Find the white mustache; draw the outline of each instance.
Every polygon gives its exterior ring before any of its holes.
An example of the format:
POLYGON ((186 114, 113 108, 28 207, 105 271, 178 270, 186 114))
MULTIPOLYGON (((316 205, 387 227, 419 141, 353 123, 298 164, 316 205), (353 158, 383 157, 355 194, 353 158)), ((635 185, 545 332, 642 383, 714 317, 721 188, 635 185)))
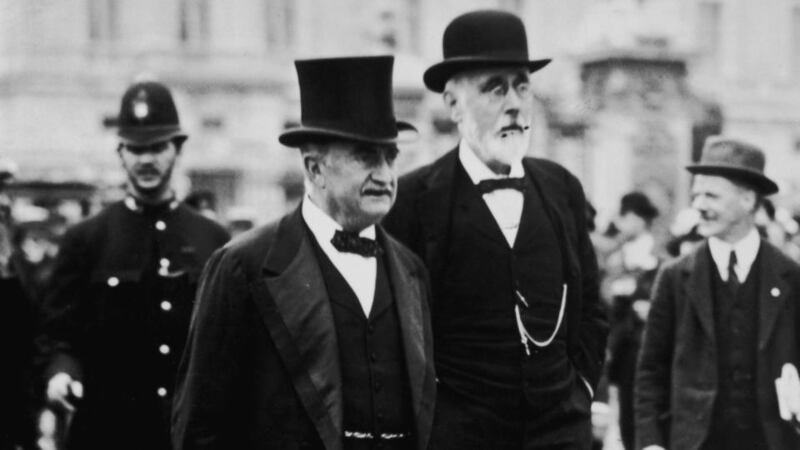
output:
POLYGON ((527 125, 523 126, 516 125, 512 125, 514 126, 506 127, 506 131, 501 132, 500 137, 502 138, 506 138, 509 134, 510 131, 515 130, 519 130, 523 132, 529 130, 531 126, 527 125))

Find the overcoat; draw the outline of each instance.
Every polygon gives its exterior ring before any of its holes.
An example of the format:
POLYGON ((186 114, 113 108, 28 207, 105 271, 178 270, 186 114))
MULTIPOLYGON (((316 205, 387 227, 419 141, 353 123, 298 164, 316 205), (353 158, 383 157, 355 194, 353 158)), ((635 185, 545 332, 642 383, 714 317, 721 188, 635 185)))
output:
POLYGON ((68 230, 62 240, 44 306, 44 322, 38 344, 45 357, 44 380, 61 371, 84 383, 84 396, 79 402, 69 431, 68 448, 87 449, 114 448, 118 449, 137 448, 161 449, 169 447, 169 418, 175 375, 187 334, 198 278, 206 261, 215 250, 227 242, 229 235, 221 225, 176 202, 147 209, 130 198, 117 202, 68 230))
MULTIPOLYGON (((313 244, 299 209, 277 222, 244 234, 216 253, 211 259, 203 276, 186 351, 179 370, 177 394, 173 409, 173 442, 176 450, 217 449, 314 449, 339 450, 343 448, 343 408, 341 372, 333 313, 313 244)), ((425 450, 429 438, 435 395, 427 274, 420 260, 378 226, 377 238, 384 251, 400 325, 407 372, 396 375, 407 377, 410 388, 416 449, 425 450)))
MULTIPOLYGON (((535 183, 541 195, 545 213, 555 229, 567 271, 564 275, 568 286, 566 313, 568 356, 581 376, 594 388, 600 376, 604 357, 608 328, 606 314, 599 300, 597 263, 586 225, 586 201, 580 182, 559 164, 543 159, 526 157, 522 160, 525 171, 535 183)), ((399 182, 398 198, 393 208, 384 220, 384 224, 389 232, 423 259, 430 273, 434 301, 442 290, 450 235, 455 180, 458 161, 457 147, 434 162, 402 177, 399 182)))
MULTIPOLYGON (((637 448, 658 444, 671 450, 688 450, 700 448, 710 429, 715 399, 718 392, 718 362, 712 294, 712 259, 706 242, 687 255, 664 265, 656 280, 636 376, 636 432, 637 448)), ((783 363, 800 364, 800 267, 772 245, 762 239, 757 260, 750 273, 759 276, 756 380, 757 409, 769 447, 774 450, 800 448, 800 437, 789 424, 780 420, 774 381, 780 376, 783 363)))

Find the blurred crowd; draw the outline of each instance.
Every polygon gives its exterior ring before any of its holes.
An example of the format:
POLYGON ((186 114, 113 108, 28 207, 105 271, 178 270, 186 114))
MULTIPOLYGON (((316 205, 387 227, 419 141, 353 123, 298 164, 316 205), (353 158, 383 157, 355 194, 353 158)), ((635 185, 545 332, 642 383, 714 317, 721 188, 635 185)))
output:
MULTIPOLYGON (((634 449, 634 387, 636 363, 650 304, 650 292, 658 269, 663 262, 687 253, 703 239, 697 232, 698 212, 690 208, 679 211, 669 225, 667 236, 655 236, 652 223, 659 218, 659 210, 644 192, 634 191, 621 196, 618 210, 603 224, 598 224, 597 212, 590 203, 586 206, 601 275, 601 295, 606 304, 611 325, 605 374, 595 398, 593 422, 598 447, 634 449)), ((27 304, 5 305, 4 318, 18 318, 0 329, 6 335, 0 342, 13 343, 8 350, 23 369, 12 375, 18 377, 14 385, 27 385, 27 391, 13 391, 8 404, 16 406, 2 408, 6 423, 11 423, 30 443, 39 438, 39 448, 56 448, 40 439, 58 426, 59 416, 50 412, 40 394, 43 381, 35 376, 33 367, 34 352, 32 347, 15 345, 20 342, 30 342, 43 299, 42 287, 47 285, 63 231, 86 216, 69 212, 63 205, 38 206, 34 204, 15 202, 8 194, 16 168, 10 161, 0 161, 0 253, 1 267, 12 267, 20 280, 20 286, 11 288, 2 283, 2 292, 8 293, 17 288, 23 291, 27 304)), ((795 261, 800 262, 800 218, 764 199, 756 216, 759 232, 763 238, 780 248, 795 261)), ((233 215, 224 221, 217 213, 215 193, 200 189, 186 196, 183 203, 207 217, 222 223, 233 236, 254 227, 254 219, 233 215)))

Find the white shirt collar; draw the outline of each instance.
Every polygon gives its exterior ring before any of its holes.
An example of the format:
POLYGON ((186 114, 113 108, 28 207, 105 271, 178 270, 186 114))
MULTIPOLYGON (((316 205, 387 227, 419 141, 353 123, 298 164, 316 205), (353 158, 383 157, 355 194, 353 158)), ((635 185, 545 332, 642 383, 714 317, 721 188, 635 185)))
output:
POLYGON ((708 241, 710 250, 712 257, 723 280, 727 282, 728 274, 728 268, 731 250, 735 251, 737 259, 737 263, 734 269, 740 281, 744 281, 749 273, 751 267, 757 256, 760 245, 760 237, 756 228, 752 228, 745 237, 734 244, 728 243, 716 237, 710 237, 708 241))
MULTIPOLYGON (((312 232, 319 243, 325 247, 329 244, 334 235, 337 230, 343 230, 342 226, 329 216, 306 195, 301 206, 301 214, 309 228, 312 232)), ((371 239, 375 239, 376 235, 375 226, 371 225, 360 232, 359 236, 371 239)))
MULTIPOLYGON (((482 180, 490 179, 505 178, 506 176, 496 174, 482 161, 478 158, 473 149, 462 139, 459 144, 458 155, 461 163, 470 178, 474 184, 478 184, 482 180)), ((524 170, 521 160, 512 163, 508 177, 513 177, 517 178, 526 176, 524 170)))

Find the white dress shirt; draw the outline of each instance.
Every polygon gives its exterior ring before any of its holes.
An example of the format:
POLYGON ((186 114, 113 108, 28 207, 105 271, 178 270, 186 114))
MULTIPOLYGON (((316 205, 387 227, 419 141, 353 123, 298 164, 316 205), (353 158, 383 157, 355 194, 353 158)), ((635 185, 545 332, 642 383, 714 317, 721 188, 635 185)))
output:
POLYGON ((754 227, 747 235, 735 244, 731 244, 715 237, 710 237, 708 241, 712 258, 723 281, 728 281, 728 268, 731 250, 735 251, 736 255, 736 263, 734 270, 740 282, 744 283, 750 271, 752 265, 758 253, 760 245, 760 236, 754 227))
MULTIPOLYGON (((497 224, 508 242, 509 247, 513 247, 519 228, 524 199, 523 193, 515 189, 499 189, 482 196, 497 224)), ((459 160, 473 183, 476 185, 481 181, 488 179, 519 178, 526 176, 520 159, 512 165, 508 176, 496 174, 476 156, 474 152, 465 141, 461 140, 459 146, 459 160)))
MULTIPOLYGON (((366 316, 368 317, 374 300, 377 268, 377 261, 375 257, 366 257, 353 253, 340 252, 333 246, 331 242, 336 230, 343 230, 341 226, 316 205, 315 205, 307 195, 302 202, 301 211, 302 216, 321 248, 351 288, 357 297, 366 316)), ((373 225, 361 231, 358 236, 375 240, 376 236, 375 226, 373 225)))

